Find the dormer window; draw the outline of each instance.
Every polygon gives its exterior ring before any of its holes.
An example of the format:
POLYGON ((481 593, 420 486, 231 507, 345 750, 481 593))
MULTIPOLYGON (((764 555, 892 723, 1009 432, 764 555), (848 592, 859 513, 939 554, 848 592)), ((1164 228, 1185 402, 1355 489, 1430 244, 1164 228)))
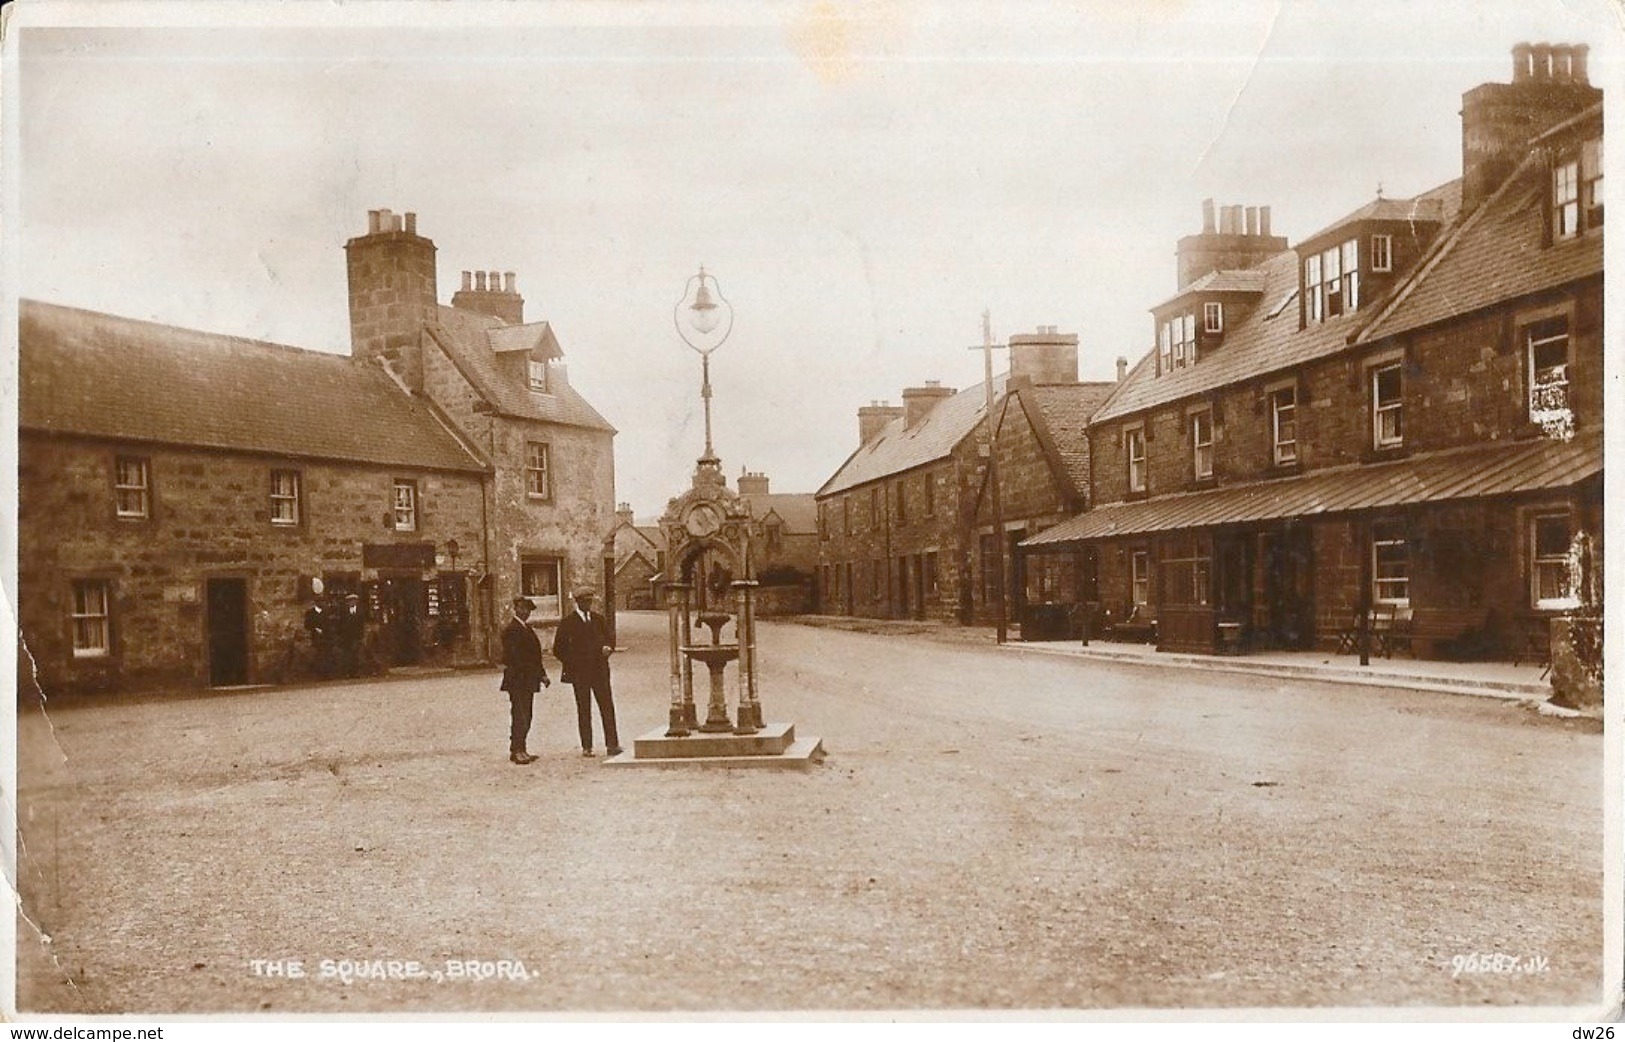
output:
POLYGON ((549 393, 548 366, 546 362, 531 358, 528 362, 528 376, 529 388, 532 392, 549 393))
POLYGON ((1375 234, 1371 236, 1370 255, 1370 265, 1372 272, 1392 272, 1392 236, 1388 234, 1375 234))
POLYGON ((1169 317, 1159 325, 1159 348, 1161 359, 1161 372, 1166 373, 1193 364, 1196 360, 1195 315, 1193 311, 1169 317))
POLYGON ((1303 267, 1304 286, 1307 297, 1307 319, 1314 323, 1357 309, 1359 303, 1358 240, 1352 239, 1339 245, 1312 255, 1305 260, 1303 267))
POLYGON ((1213 334, 1222 333, 1224 326, 1224 313, 1223 304, 1219 302, 1206 302, 1203 306, 1203 328, 1205 332, 1213 334))
POLYGON ((1571 238, 1590 228, 1600 226, 1603 220, 1602 181, 1602 141, 1599 137, 1585 142, 1578 153, 1553 167, 1551 182, 1551 235, 1554 240, 1571 238))

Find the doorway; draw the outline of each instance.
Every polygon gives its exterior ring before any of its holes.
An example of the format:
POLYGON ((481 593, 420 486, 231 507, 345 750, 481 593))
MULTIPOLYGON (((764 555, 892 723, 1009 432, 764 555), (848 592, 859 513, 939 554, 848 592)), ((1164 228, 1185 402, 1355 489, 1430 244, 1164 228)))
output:
POLYGON ((211 578, 206 581, 206 617, 209 683, 211 687, 243 685, 248 682, 248 625, 247 580, 240 578, 211 578))
POLYGON ((417 664, 422 656, 422 618, 425 595, 422 579, 414 575, 381 578, 378 583, 378 611, 376 635, 379 655, 389 667, 417 664))
POLYGON ((1273 647, 1289 650, 1313 649, 1315 635, 1314 628, 1312 533, 1308 525, 1290 523, 1261 535, 1263 575, 1263 600, 1266 616, 1266 632, 1273 647))

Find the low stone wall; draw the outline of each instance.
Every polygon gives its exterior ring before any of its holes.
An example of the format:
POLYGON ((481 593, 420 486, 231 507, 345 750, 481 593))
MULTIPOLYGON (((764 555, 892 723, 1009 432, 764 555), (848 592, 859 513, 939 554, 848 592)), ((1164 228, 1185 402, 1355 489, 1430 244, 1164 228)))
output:
POLYGON ((778 586, 764 586, 757 589, 754 601, 757 617, 769 617, 806 614, 812 610, 813 596, 811 583, 800 585, 778 586))

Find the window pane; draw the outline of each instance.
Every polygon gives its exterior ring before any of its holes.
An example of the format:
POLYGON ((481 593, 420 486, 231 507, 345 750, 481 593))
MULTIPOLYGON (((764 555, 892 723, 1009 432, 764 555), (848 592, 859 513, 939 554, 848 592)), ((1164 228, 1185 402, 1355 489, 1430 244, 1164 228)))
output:
POLYGON ((1375 378, 1378 403, 1384 405, 1395 403, 1399 401, 1401 392, 1401 372, 1399 366, 1391 366, 1377 371, 1375 378))
POLYGON ((1540 517, 1535 520, 1535 554, 1540 557, 1557 556, 1566 557, 1571 543, 1571 535, 1568 515, 1552 515, 1540 517))

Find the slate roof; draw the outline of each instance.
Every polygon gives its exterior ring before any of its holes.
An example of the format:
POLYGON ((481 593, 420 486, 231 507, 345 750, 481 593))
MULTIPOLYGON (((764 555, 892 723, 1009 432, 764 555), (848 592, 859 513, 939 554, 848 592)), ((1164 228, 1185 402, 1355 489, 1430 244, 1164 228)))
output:
MULTIPOLYGON (((1220 345, 1206 353, 1197 364, 1160 376, 1155 375, 1155 349, 1147 354, 1097 413, 1095 422, 1118 418, 1325 357, 1343 350, 1382 314, 1380 301, 1299 329, 1299 308, 1289 300, 1298 290, 1298 253, 1288 249, 1247 270, 1262 278, 1260 301, 1243 320, 1228 324, 1220 345)), ((1411 213, 1413 206, 1449 220, 1460 203, 1460 179, 1455 179, 1410 200, 1376 199, 1327 229, 1367 216, 1411 213)))
POLYGON ((1443 191, 1451 185, 1456 186, 1455 205, 1459 206, 1459 180, 1409 199, 1389 199, 1380 197, 1364 205, 1311 235, 1304 237, 1303 242, 1312 242, 1347 224, 1370 220, 1393 221, 1426 221, 1441 223, 1454 216, 1454 207, 1450 206, 1449 192, 1443 191))
MULTIPOLYGON (((1544 245, 1543 201, 1546 185, 1544 160, 1532 153, 1497 192, 1445 238, 1412 279, 1376 317, 1361 339, 1370 341, 1416 329, 1493 304, 1603 273, 1603 236, 1590 233, 1544 245)), ((1601 105, 1591 111, 1600 116, 1601 105)))
POLYGON ((810 493, 769 493, 765 494, 741 494, 740 498, 745 501, 754 518, 763 519, 770 513, 776 513, 782 521, 786 534, 812 534, 817 532, 817 508, 815 496, 810 493))
POLYGON ((21 429, 301 457, 462 471, 484 471, 487 467, 455 438, 425 404, 406 393, 378 366, 339 355, 177 327, 24 299, 19 314, 19 425, 21 429))
POLYGON ((1348 338, 1365 316, 1356 311, 1299 329, 1298 307, 1274 307, 1298 288, 1298 254, 1287 249, 1252 269, 1263 277, 1263 296, 1242 320, 1228 323, 1221 344, 1204 355, 1196 364, 1159 376, 1155 372, 1155 350, 1147 353, 1096 413, 1095 422, 1112 419, 1283 369, 1333 353, 1346 347, 1348 338))
POLYGON ((1542 439, 1532 442, 1496 443, 1415 455, 1406 459, 1380 464, 1353 464, 1290 477, 1096 507, 1022 542, 1023 546, 1056 545, 1103 538, 1267 520, 1321 516, 1420 503, 1480 498, 1570 487, 1603 471, 1602 431, 1593 429, 1577 435, 1571 440, 1542 439))
POLYGON ((1011 398, 1031 407, 1028 414, 1046 451, 1060 467, 1074 494, 1080 501, 1087 499, 1090 486, 1089 457, 1086 433, 1090 418, 1117 386, 1115 382, 1084 382, 1079 384, 1015 385, 1011 398))
POLYGON ((1264 275, 1256 269, 1221 269, 1204 275, 1154 307, 1153 311, 1197 293, 1212 293, 1233 292, 1260 293, 1264 288, 1264 275))
MULTIPOLYGON (((831 495, 947 457, 959 443, 981 423, 986 402, 985 383, 978 382, 937 403, 924 419, 912 429, 904 429, 904 419, 896 419, 871 441, 858 449, 817 492, 817 496, 831 495)), ((992 379, 996 400, 1002 397, 1007 374, 999 374, 992 379)))
POLYGON ((501 415, 614 432, 614 428, 566 381, 558 381, 550 394, 533 393, 525 382, 500 369, 493 353, 494 342, 512 350, 511 338, 539 337, 535 327, 546 327, 546 323, 532 323, 522 326, 509 326, 496 317, 443 305, 437 308, 437 322, 426 329, 477 392, 501 415))

